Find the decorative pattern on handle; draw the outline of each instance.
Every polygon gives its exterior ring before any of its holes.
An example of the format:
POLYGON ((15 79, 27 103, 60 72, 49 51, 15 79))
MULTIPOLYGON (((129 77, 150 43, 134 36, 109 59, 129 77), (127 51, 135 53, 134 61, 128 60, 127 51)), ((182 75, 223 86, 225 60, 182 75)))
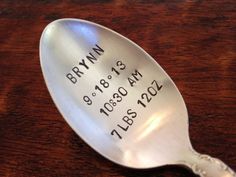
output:
MULTIPOLYGON (((197 153, 196 151, 192 150, 191 149, 191 154, 192 152, 194 156, 198 158, 196 160, 200 162, 201 161, 205 161, 210 163, 208 164, 217 165, 218 171, 222 171, 222 173, 228 174, 227 177, 236 177, 236 173, 229 167, 222 162, 221 160, 214 158, 213 158, 208 155, 197 153), (228 176, 229 175, 231 176, 228 176)), ((201 176, 202 177, 213 177, 212 175, 207 172, 207 168, 205 169, 204 169, 200 166, 201 165, 195 162, 196 161, 190 162, 188 160, 188 162, 184 160, 185 161, 181 161, 181 163, 187 166, 192 169, 194 173, 201 176)))

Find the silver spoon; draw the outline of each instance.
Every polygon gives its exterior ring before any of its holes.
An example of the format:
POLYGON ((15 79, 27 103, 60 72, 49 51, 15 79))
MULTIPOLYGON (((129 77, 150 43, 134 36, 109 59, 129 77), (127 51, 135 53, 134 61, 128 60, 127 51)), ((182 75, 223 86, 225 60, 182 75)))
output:
POLYGON ((192 169, 194 173, 204 177, 236 177, 235 172, 219 160, 206 155, 199 154, 193 149, 189 139, 188 128, 188 116, 186 107, 183 98, 175 85, 171 79, 161 67, 155 62, 153 58, 137 45, 123 36, 103 26, 87 21, 75 19, 62 19, 50 23, 45 29, 41 37, 40 44, 40 58, 43 74, 49 91, 57 107, 67 122, 80 137, 96 151, 110 160, 118 164, 128 167, 140 169, 156 167, 175 164, 184 165, 192 169))

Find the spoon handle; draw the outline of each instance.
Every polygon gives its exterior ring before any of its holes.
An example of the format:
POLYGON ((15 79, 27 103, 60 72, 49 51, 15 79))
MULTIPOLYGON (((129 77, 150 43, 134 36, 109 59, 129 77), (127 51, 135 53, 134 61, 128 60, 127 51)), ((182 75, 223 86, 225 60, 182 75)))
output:
POLYGON ((185 157, 185 160, 180 161, 181 164, 186 166, 190 168, 196 174, 201 176, 202 177, 236 177, 236 173, 229 167, 220 160, 215 158, 213 158, 208 155, 199 154, 199 153, 193 150, 191 150, 189 154, 188 152, 185 157))

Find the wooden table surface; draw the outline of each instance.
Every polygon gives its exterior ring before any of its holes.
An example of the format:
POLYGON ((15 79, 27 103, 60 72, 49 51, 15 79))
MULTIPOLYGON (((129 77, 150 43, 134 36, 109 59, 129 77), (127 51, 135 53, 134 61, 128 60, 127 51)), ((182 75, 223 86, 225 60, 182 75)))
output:
POLYGON ((0 5, 0 73, 1 77, 0 88, 0 176, 20 177, 37 176, 99 177, 113 176, 118 177, 194 177, 190 170, 177 166, 169 166, 145 170, 136 170, 122 167, 111 162, 98 154, 78 137, 66 123, 53 103, 43 79, 39 59, 39 41, 41 33, 46 25, 52 21, 60 18, 71 17, 89 20, 106 26, 129 38, 145 49, 167 72, 173 79, 184 97, 189 113, 190 134, 192 143, 196 150, 202 153, 206 153, 219 158, 236 170, 236 51, 236 0, 213 0, 209 1, 195 0, 181 0, 177 1, 155 0, 146 1, 142 0, 98 0, 26 0, 22 1, 12 0, 1 0, 0 5))

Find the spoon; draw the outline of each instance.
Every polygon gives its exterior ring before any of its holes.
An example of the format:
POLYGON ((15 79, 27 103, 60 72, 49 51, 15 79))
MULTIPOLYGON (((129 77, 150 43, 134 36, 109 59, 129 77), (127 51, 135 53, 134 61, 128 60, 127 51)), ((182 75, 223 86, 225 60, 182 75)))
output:
POLYGON ((186 107, 183 98, 175 85, 171 79, 158 63, 138 45, 121 35, 103 26, 88 21, 77 19, 60 19, 49 24, 45 29, 42 34, 40 42, 40 58, 41 66, 46 84, 54 102, 62 115, 75 132, 88 144, 96 151, 110 160, 123 166, 140 169, 150 168, 176 164, 183 165, 193 170, 194 173, 204 177, 236 177, 235 172, 218 159, 197 153, 193 148, 189 139, 188 126, 188 116, 186 107))

